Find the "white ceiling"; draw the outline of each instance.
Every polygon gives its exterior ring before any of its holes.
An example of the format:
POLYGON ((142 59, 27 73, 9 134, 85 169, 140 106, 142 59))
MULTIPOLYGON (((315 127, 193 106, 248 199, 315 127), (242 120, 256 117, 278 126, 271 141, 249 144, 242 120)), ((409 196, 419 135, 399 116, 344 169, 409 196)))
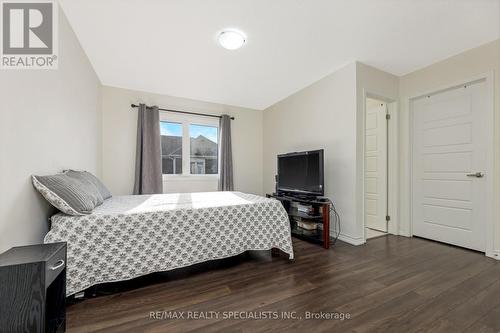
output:
POLYGON ((62 7, 103 84, 181 97, 259 109, 264 109, 348 63, 357 60, 397 75, 402 75, 495 39, 499 38, 500 0, 60 0, 62 7), (241 50, 229 51, 222 48, 216 42, 217 33, 226 28, 239 28, 247 34, 247 43, 241 50))

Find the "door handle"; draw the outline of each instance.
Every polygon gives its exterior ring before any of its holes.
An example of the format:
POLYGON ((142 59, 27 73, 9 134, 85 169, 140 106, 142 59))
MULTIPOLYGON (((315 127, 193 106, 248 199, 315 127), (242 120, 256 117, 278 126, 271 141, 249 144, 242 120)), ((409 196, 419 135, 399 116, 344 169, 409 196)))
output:
POLYGON ((484 174, 480 172, 476 172, 476 173, 467 174, 468 177, 473 177, 480 178, 484 177, 484 174))

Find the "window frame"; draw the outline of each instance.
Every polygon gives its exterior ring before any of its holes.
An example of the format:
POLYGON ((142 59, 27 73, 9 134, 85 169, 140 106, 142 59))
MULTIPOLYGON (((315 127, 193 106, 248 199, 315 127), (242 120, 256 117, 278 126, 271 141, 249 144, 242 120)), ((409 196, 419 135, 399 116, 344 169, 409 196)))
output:
POLYGON ((183 178, 203 180, 211 181, 218 180, 220 171, 220 145, 217 141, 217 161, 218 163, 217 174, 191 174, 190 169, 191 154, 189 126, 192 125, 196 125, 216 127, 218 136, 220 135, 219 120, 220 119, 211 117, 170 113, 167 111, 160 111, 160 122, 168 122, 181 124, 182 128, 182 174, 162 174, 163 180, 171 180, 173 179, 178 180, 183 178))

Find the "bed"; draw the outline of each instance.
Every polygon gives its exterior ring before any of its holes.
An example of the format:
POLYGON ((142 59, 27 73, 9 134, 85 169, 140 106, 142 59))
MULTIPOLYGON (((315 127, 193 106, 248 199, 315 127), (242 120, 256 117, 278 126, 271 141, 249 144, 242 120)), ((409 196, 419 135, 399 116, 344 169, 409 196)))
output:
POLYGON ((250 250, 268 250, 276 247, 293 258, 293 251, 288 217, 280 203, 276 200, 239 192, 209 192, 201 193, 119 196, 107 199, 89 215, 75 216, 59 213, 51 217, 51 229, 44 238, 45 243, 67 241, 67 285, 66 292, 68 296, 76 293, 96 284, 130 279, 150 273, 170 270, 202 262, 234 256, 250 250))

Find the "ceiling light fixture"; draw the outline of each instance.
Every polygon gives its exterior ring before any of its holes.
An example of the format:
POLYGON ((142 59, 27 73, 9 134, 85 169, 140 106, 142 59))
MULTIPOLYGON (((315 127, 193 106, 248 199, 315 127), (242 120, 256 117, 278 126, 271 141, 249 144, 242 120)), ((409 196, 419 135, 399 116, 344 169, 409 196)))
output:
POLYGON ((218 37, 219 44, 226 49, 231 50, 235 50, 241 48, 246 42, 246 38, 243 33, 233 30, 226 30, 222 32, 221 32, 218 37))

